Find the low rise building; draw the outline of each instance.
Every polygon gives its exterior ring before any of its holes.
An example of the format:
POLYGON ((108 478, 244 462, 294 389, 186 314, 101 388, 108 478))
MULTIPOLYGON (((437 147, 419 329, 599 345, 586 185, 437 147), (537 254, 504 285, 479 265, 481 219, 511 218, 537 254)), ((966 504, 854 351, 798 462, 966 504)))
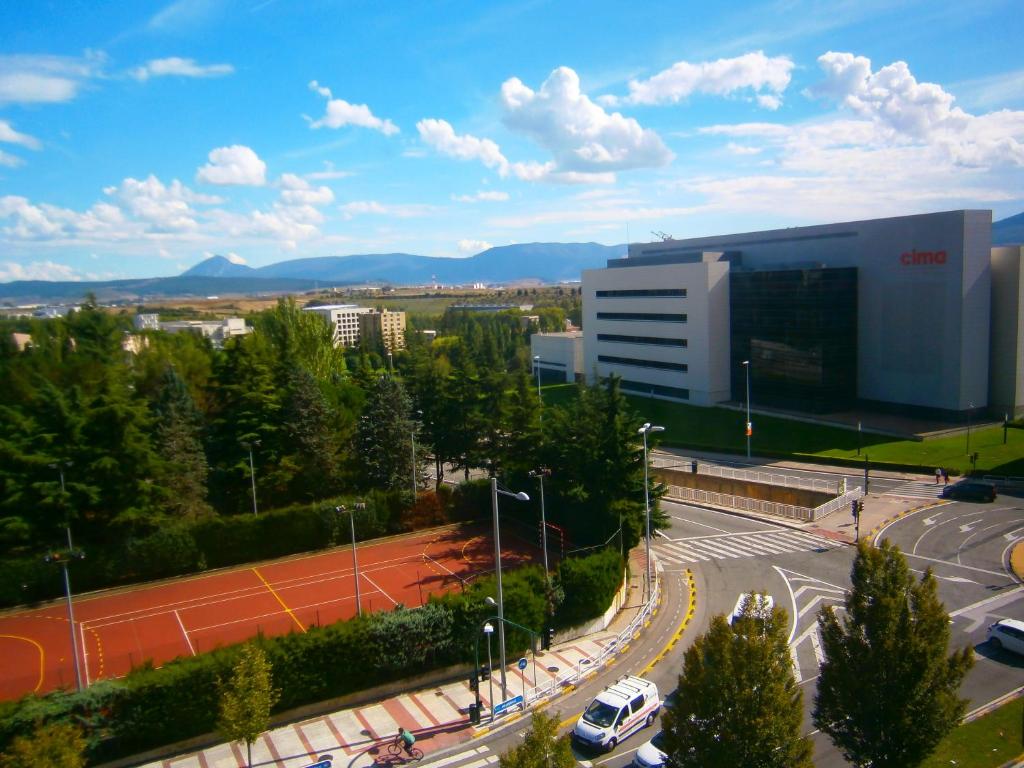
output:
POLYGON ((531 336, 531 354, 534 366, 533 373, 543 382, 551 383, 574 382, 584 376, 583 366, 584 356, 582 330, 550 333, 536 333, 531 336))
POLYGON ((406 314, 401 311, 390 311, 385 309, 378 311, 373 311, 359 315, 360 329, 363 339, 372 346, 381 345, 386 352, 393 352, 405 348, 406 314))

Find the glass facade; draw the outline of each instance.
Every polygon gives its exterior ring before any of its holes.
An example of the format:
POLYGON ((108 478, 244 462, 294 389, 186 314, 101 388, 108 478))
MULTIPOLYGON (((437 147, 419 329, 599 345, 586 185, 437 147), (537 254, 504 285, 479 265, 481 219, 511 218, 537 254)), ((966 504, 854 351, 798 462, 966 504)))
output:
POLYGON ((731 395, 733 401, 746 402, 746 373, 743 361, 750 360, 750 395, 752 404, 821 413, 849 408, 855 404, 857 389, 857 268, 803 269, 752 271, 732 271, 730 275, 731 353, 731 395))

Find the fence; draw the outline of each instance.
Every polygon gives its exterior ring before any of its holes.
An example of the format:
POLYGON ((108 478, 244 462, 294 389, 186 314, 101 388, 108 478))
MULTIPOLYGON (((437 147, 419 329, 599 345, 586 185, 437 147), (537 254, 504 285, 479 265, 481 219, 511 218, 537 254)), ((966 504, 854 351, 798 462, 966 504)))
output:
POLYGON ((863 490, 857 486, 815 508, 785 504, 747 497, 711 492, 693 488, 678 486, 669 486, 669 497, 677 499, 761 514, 769 515, 807 522, 814 522, 840 509, 849 509, 851 502, 863 496, 863 490))
POLYGON ((651 597, 626 628, 621 632, 598 653, 593 656, 578 659, 575 666, 532 688, 528 688, 525 692, 524 709, 546 698, 556 695, 566 688, 576 684, 589 673, 601 667, 614 656, 626 647, 653 613, 660 597, 660 579, 654 579, 654 587, 651 597))
POLYGON ((693 458, 661 455, 653 455, 650 460, 654 468, 677 469, 692 471, 693 463, 697 463, 699 473, 707 475, 784 487, 788 487, 834 494, 839 494, 842 481, 828 480, 817 478, 807 478, 766 471, 734 468, 705 463, 693 458))

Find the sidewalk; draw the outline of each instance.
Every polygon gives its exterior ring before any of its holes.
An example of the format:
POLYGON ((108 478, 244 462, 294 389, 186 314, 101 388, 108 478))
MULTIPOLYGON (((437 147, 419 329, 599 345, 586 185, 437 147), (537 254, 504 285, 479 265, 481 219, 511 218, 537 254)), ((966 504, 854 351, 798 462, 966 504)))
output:
MULTIPOLYGON (((875 534, 886 524, 912 512, 941 505, 947 503, 939 499, 930 500, 874 493, 870 492, 870 480, 880 478, 933 483, 934 474, 925 474, 871 470, 869 477, 869 493, 863 498, 864 504, 860 522, 860 534, 862 538, 875 534)), ((713 507, 717 510, 743 517, 762 520, 809 532, 851 544, 856 541, 855 525, 850 510, 838 510, 822 519, 812 522, 802 522, 770 515, 738 510, 727 507, 713 507)), ((847 467, 829 467, 825 465, 758 458, 754 456, 749 460, 734 455, 705 452, 688 452, 658 449, 659 451, 677 456, 693 456, 712 463, 743 464, 753 469, 791 470, 837 474, 863 477, 862 471, 847 467)), ((693 502, 680 500, 680 503, 694 504, 693 502)))
MULTIPOLYGON (((373 764, 390 765, 401 761, 386 753, 387 744, 394 739, 400 725, 413 733, 427 763, 435 753, 469 740, 478 733, 489 730, 489 681, 480 682, 480 695, 484 707, 480 727, 471 726, 467 715, 474 698, 467 679, 403 694, 367 705, 342 710, 279 726, 263 734, 252 747, 253 765, 286 768, 304 768, 317 762, 319 756, 332 755, 334 768, 367 768, 373 764)), ((525 671, 519 671, 513 658, 506 674, 509 698, 521 695, 523 690, 534 687, 534 673, 538 686, 549 682, 567 670, 582 664, 613 643, 616 636, 627 627, 642 609, 644 575, 646 564, 643 547, 639 547, 630 552, 630 580, 623 606, 605 630, 563 643, 557 643, 550 651, 538 653, 536 666, 530 663, 525 671)), ((242 768, 245 764, 245 744, 216 744, 196 752, 144 763, 142 768, 242 768)), ((500 670, 494 669, 492 680, 496 698, 500 700, 500 670)), ((501 727, 504 718, 498 718, 493 727, 501 727)))

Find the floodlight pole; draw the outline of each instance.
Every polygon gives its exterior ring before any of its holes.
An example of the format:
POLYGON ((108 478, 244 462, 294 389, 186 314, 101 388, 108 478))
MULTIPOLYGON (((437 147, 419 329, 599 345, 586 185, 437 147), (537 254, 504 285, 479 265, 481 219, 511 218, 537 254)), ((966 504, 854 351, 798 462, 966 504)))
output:
POLYGON ((647 437, 648 433, 664 431, 664 427, 653 425, 645 422, 638 431, 643 437, 645 514, 646 530, 646 599, 649 599, 653 591, 652 586, 652 577, 650 517, 649 483, 648 474, 648 446, 647 437))

